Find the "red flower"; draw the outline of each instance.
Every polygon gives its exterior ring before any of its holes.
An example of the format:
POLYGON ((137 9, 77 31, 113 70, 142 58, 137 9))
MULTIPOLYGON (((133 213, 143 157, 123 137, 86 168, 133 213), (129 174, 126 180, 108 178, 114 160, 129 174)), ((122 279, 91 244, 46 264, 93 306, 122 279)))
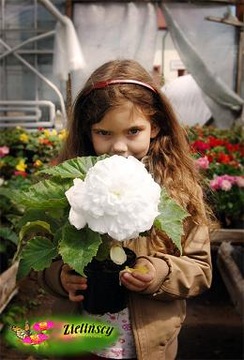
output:
POLYGON ((226 146, 226 149, 230 152, 235 152, 239 151, 239 147, 240 148, 239 144, 236 144, 226 143, 225 148, 226 146))
POLYGON ((20 176, 24 177, 24 178, 28 176, 28 174, 24 171, 16 171, 18 170, 14 171, 14 175, 16 176, 20 176))
POLYGON ((219 146, 223 146, 225 144, 225 140, 216 138, 217 137, 210 136, 208 139, 208 143, 210 148, 218 147, 219 146))
POLYGON ((232 156, 229 155, 222 152, 218 154, 217 161, 224 164, 229 164, 232 159, 232 156))
POLYGON ((208 143, 201 140, 196 140, 196 141, 192 143, 192 145, 193 149, 194 149, 199 152, 201 153, 205 153, 207 149, 208 150, 209 149, 209 145, 208 143))
POLYGON ((46 145, 53 146, 53 143, 48 139, 44 139, 46 138, 42 139, 44 138, 40 138, 39 141, 40 144, 46 145))

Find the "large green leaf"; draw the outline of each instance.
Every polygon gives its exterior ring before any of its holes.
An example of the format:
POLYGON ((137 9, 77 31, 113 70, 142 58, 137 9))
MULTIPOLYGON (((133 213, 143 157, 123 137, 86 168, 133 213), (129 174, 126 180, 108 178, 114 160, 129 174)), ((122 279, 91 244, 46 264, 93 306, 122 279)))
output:
POLYGON ((72 159, 67 160, 60 164, 40 171, 39 173, 42 174, 42 173, 47 174, 52 176, 61 177, 62 179, 67 178, 72 178, 70 179, 79 178, 84 179, 86 174, 91 167, 93 167, 96 162, 103 159, 107 157, 107 155, 103 155, 98 157, 96 156, 83 157, 79 157, 72 159))
POLYGON ((20 203, 28 208, 36 208, 43 209, 60 208, 66 207, 68 203, 65 195, 65 191, 69 189, 72 184, 71 182, 63 181, 58 182, 53 180, 43 180, 29 187, 28 191, 22 192, 24 191, 14 191, 13 196, 14 200, 20 203))
POLYGON ((18 270, 17 278, 18 280, 24 277, 33 269, 37 271, 40 271, 50 266, 53 259, 58 256, 56 247, 48 238, 41 236, 37 236, 30 240, 29 240, 22 252, 18 270))
POLYGON ((169 236, 180 251, 181 251, 181 238, 184 233, 182 220, 190 215, 167 194, 166 190, 164 188, 161 190, 161 194, 159 208, 160 215, 155 219, 154 225, 158 228, 162 230, 169 236))
POLYGON ((100 244, 102 242, 100 234, 94 232, 87 227, 79 230, 72 226, 68 224, 63 228, 62 239, 60 242, 59 252, 62 257, 63 261, 68 264, 77 272, 82 275, 84 275, 84 268, 91 260, 96 254, 100 244))

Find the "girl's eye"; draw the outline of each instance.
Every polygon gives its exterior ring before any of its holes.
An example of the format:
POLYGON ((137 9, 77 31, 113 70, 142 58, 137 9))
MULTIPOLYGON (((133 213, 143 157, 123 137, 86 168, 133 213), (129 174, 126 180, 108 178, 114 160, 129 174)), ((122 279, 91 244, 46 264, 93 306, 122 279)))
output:
POLYGON ((139 134, 140 130, 141 129, 135 128, 131 129, 129 131, 130 136, 131 135, 135 135, 139 134))
POLYGON ((110 135, 110 132, 105 130, 94 130, 95 134, 102 135, 102 136, 106 136, 110 135))

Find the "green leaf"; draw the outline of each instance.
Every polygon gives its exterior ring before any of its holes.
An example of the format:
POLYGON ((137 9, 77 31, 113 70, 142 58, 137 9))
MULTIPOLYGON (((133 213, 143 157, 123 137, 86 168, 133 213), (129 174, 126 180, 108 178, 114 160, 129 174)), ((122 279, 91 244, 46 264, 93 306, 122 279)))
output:
POLYGON ((20 229, 28 222, 33 222, 38 220, 43 221, 49 224, 50 226, 51 232, 55 232, 55 230, 59 228, 63 224, 62 219, 63 213, 59 210, 63 210, 61 209, 52 209, 55 214, 49 214, 52 212, 38 209, 30 209, 28 210, 27 210, 19 221, 16 228, 20 229), (59 214, 59 218, 56 219, 54 215, 56 214, 56 211, 58 216, 59 214))
POLYGON ((57 257, 57 249, 55 245, 47 238, 42 236, 37 236, 30 240, 29 240, 22 252, 18 270, 17 279, 19 280, 27 275, 32 269, 36 271, 40 271, 50 266, 53 259, 57 257))
POLYGON ((92 259, 96 254, 100 244, 102 242, 100 234, 93 231, 86 227, 80 230, 78 230, 74 227, 67 223, 63 228, 62 239, 60 242, 59 253, 62 257, 63 261, 68 264, 77 272, 82 275, 84 275, 84 268, 92 259))
POLYGON ((67 200, 65 196, 65 191, 69 189, 72 183, 63 180, 60 184, 56 181, 52 180, 43 180, 30 187, 29 187, 28 191, 24 192, 13 191, 13 196, 14 200, 29 208, 49 209, 54 208, 62 208, 68 205, 67 200))
POLYGON ((67 178, 73 179, 75 178, 79 178, 84 179, 89 169, 94 166, 94 164, 98 161, 103 159, 107 157, 107 155, 103 155, 98 157, 96 156, 83 157, 79 157, 72 159, 67 160, 60 164, 40 171, 39 173, 42 174, 42 173, 47 174, 52 176, 61 177, 62 179, 67 178))
POLYGON ((43 221, 37 220, 38 221, 28 222, 21 228, 19 235, 20 241, 22 241, 24 237, 28 236, 30 234, 35 234, 39 232, 45 233, 52 234, 49 223, 43 221))
POLYGON ((155 220, 154 225, 158 228, 162 230, 169 236, 180 251, 181 251, 181 238, 184 233, 182 221, 185 218, 190 215, 167 194, 166 190, 163 188, 161 191, 161 196, 160 200, 159 209, 160 214, 155 220))
POLYGON ((16 245, 18 244, 18 237, 16 233, 8 227, 1 227, 0 230, 0 237, 11 242, 16 245))

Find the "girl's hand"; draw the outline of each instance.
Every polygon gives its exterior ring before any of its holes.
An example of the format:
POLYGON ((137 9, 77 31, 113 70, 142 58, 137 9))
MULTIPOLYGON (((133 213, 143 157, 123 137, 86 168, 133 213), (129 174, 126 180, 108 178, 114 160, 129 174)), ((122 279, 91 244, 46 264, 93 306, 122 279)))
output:
POLYGON ((132 272, 130 269, 126 270, 126 269, 120 272, 120 280, 123 285, 127 288, 132 291, 139 292, 145 290, 149 285, 154 278, 156 274, 156 271, 152 264, 146 259, 142 258, 141 258, 137 260, 136 264, 132 270, 132 272))
POLYGON ((72 301, 76 302, 83 301, 85 296, 77 294, 78 289, 79 290, 86 290, 87 286, 87 280, 86 278, 76 274, 72 273, 72 269, 69 265, 65 264, 63 264, 60 276, 61 283, 63 287, 67 292, 69 295, 69 299, 72 301))

